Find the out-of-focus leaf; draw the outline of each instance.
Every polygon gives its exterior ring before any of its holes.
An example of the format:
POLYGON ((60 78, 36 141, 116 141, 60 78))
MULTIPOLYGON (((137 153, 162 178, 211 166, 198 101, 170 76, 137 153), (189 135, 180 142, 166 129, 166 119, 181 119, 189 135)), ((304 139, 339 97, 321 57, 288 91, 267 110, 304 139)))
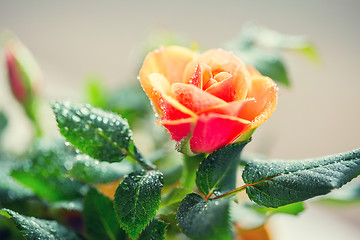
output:
POLYGON ((106 183, 112 182, 121 178, 125 175, 135 170, 134 166, 130 163, 125 161, 121 162, 107 163, 109 162, 99 161, 88 156, 83 154, 76 156, 76 160, 73 164, 72 168, 69 172, 69 176, 73 178, 83 182, 95 184, 106 183))
POLYGON ((275 214, 280 214, 278 213, 293 215, 297 215, 304 211, 305 209, 303 202, 299 202, 291 204, 276 208, 269 208, 260 206, 256 204, 252 204, 252 206, 251 207, 257 211, 268 216, 275 214))
POLYGON ((108 102, 109 94, 104 85, 103 80, 102 78, 96 75, 90 75, 92 76, 88 76, 85 80, 85 101, 93 106, 101 108, 106 108, 106 106, 108 102))
POLYGON ((113 92, 109 97, 107 108, 108 109, 121 115, 122 117, 127 119, 131 123, 138 118, 140 119, 144 117, 147 113, 152 112, 150 102, 148 98, 140 86, 136 85, 137 86, 130 86, 122 88, 113 92))
POLYGON ((67 151, 64 142, 59 143, 49 142, 44 140, 37 143, 32 153, 26 162, 20 164, 12 170, 11 175, 13 177, 24 185, 32 189, 36 195, 48 200, 52 201, 67 200, 77 198, 81 196, 83 190, 87 187, 82 183, 66 177, 68 171, 72 166, 74 159, 73 153, 67 151))
POLYGON ((277 208, 266 208, 250 202, 245 202, 237 203, 233 202, 231 205, 231 213, 232 221, 242 228, 244 230, 248 230, 257 228, 265 224, 270 217, 275 214, 282 214, 297 215, 301 213, 305 209, 302 202, 297 203, 277 208))
POLYGON ((166 151, 158 151, 154 153, 148 158, 158 158, 154 162, 154 163, 157 167, 157 169, 163 173, 164 181, 164 185, 167 186, 174 184, 180 180, 182 173, 183 168, 183 164, 181 160, 181 154, 180 154, 176 151, 164 152, 166 151))
POLYGON ((2 134, 4 129, 5 129, 8 123, 8 120, 5 114, 5 112, 4 114, 1 110, 0 113, 0 138, 2 134))
POLYGON ((254 39, 254 44, 262 48, 269 49, 288 50, 297 52, 303 54, 310 61, 314 62, 318 62, 320 59, 319 55, 314 46, 312 42, 307 38, 303 36, 289 35, 279 33, 263 26, 247 25, 248 30, 244 29, 244 31, 252 32, 254 39))
POLYGON ((225 44, 225 48, 232 51, 248 65, 252 65, 264 75, 272 78, 277 82, 290 87, 290 82, 284 61, 281 55, 282 52, 287 51, 292 51, 305 56, 310 61, 314 63, 319 62, 320 58, 315 48, 313 43, 303 36, 286 35, 269 29, 265 27, 253 24, 246 24, 243 28, 238 36, 225 44))
POLYGON ((161 208, 163 208, 176 203, 180 203, 186 195, 191 193, 192 191, 186 188, 180 187, 174 187, 173 189, 169 191, 166 195, 163 195, 161 200, 160 207, 161 208))
POLYGON ((254 229, 264 225, 268 217, 264 214, 255 210, 252 206, 252 205, 244 203, 238 203, 232 202, 230 206, 231 206, 231 210, 230 212, 232 221, 242 227, 241 228, 246 230, 250 229, 254 229))
POLYGON ((34 218, 35 217, 30 217, 24 216, 13 211, 8 209, 0 209, 0 214, 5 217, 9 218, 13 221, 20 232, 24 235, 25 239, 32 240, 39 239, 44 240, 42 239, 65 240, 76 240, 81 239, 76 233, 76 232, 66 227, 61 225, 55 221, 46 220, 34 218))
POLYGON ((334 189, 339 188, 360 174, 360 149, 314 159, 298 160, 294 161, 286 160, 271 160, 263 161, 259 160, 249 162, 245 167, 243 173, 243 179, 246 184, 246 191, 250 199, 259 204, 268 207, 278 207, 302 201, 317 196, 326 194, 334 189))
POLYGON ((256 48, 246 51, 237 52, 237 54, 247 65, 254 66, 262 75, 267 76, 273 79, 273 80, 286 86, 290 86, 290 82, 284 61, 280 54, 274 51, 269 51, 256 48))
POLYGON ((141 234, 138 239, 141 240, 164 240, 165 238, 166 228, 168 225, 168 223, 166 223, 158 219, 154 219, 145 229, 141 234))
POLYGON ((220 239, 225 240, 232 239, 229 211, 229 207, 230 199, 206 200, 194 193, 193 193, 186 196, 180 205, 177 214, 177 218, 179 226, 184 234, 188 237, 195 240, 200 240, 204 239, 211 240, 218 240, 220 239))
POLYGON ((108 198, 101 194, 95 189, 90 189, 86 195, 84 199, 84 220, 86 232, 88 237, 95 240, 100 239, 108 240, 125 239, 126 237, 124 230, 121 229, 117 221, 114 210, 112 201, 108 198))
POLYGON ((0 156, 0 166, 1 164, 0 171, 0 207, 8 206, 6 205, 11 202, 26 199, 34 197, 34 193, 31 189, 27 188, 13 179, 10 175, 11 170, 14 166, 15 159, 10 159, 4 156, 0 156))
POLYGON ((115 193, 114 206, 115 212, 120 225, 132 239, 136 239, 153 218, 154 217, 159 206, 161 196, 160 195, 163 185, 161 172, 157 171, 149 171, 141 170, 143 171, 134 172, 128 175, 119 185, 115 193))
POLYGON ((357 179, 344 186, 340 189, 337 189, 326 195, 319 200, 323 201, 327 201, 335 203, 345 203, 343 204, 350 203, 358 203, 360 200, 360 184, 359 179, 357 179))

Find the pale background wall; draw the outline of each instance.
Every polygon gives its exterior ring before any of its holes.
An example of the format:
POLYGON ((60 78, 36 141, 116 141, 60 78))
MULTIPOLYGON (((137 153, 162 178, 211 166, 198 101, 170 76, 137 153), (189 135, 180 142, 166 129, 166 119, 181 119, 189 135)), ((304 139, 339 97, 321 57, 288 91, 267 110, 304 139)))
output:
MULTIPOLYGON (((44 72, 46 79, 44 95, 49 98, 61 99, 65 98, 82 99, 78 94, 84 76, 94 72, 104 76, 109 87, 116 87, 136 78, 134 55, 143 39, 155 29, 166 28, 183 34, 209 48, 217 47, 237 34, 244 23, 249 21, 266 26, 283 33, 306 35, 315 43, 323 60, 320 66, 314 67, 302 58, 291 54, 286 55, 288 69, 294 85, 290 90, 282 89, 278 107, 271 119, 256 132, 253 143, 247 149, 261 151, 273 157, 286 158, 301 158, 325 155, 349 150, 360 147, 359 141, 360 129, 360 94, 359 63, 360 46, 360 0, 311 0, 295 1, 281 0, 271 1, 267 0, 179 1, 53 1, 39 0, 35 1, 17 0, 8 1, 0 0, 0 29, 6 28, 14 31, 36 56, 44 72)), ((25 134, 29 123, 24 122, 22 113, 17 104, 8 94, 4 71, 0 69, 0 108, 5 109, 13 121, 6 135, 12 136, 6 144, 11 148, 19 144, 25 143, 31 138, 25 134)), ((341 210, 331 215, 341 214, 345 221, 359 236, 360 231, 354 228, 360 221, 351 211, 341 210)), ((301 223, 312 227, 306 219, 301 223)), ((50 121, 47 125, 52 129, 54 122, 50 121)), ((300 221, 307 216, 306 214, 294 221, 300 221)), ((51 110, 45 110, 48 114, 51 120, 51 110)), ((317 219, 311 213, 309 219, 317 219)), ((320 209, 320 220, 323 213, 320 209)))

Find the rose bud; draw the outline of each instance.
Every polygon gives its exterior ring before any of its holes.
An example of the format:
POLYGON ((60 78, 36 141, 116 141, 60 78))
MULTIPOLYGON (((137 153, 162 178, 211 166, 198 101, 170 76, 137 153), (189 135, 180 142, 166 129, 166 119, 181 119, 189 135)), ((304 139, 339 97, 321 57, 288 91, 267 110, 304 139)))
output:
POLYGON ((148 54, 140 71, 140 82, 144 90, 152 102, 159 116, 158 123, 164 126, 170 134, 173 140, 183 143, 188 143, 192 152, 199 153, 210 153, 226 145, 233 143, 242 135, 254 129, 266 121, 274 111, 277 103, 277 87, 273 80, 260 74, 256 69, 249 69, 235 56, 231 53, 221 49, 213 49, 199 55, 189 49, 177 46, 163 47, 148 54))
POLYGON ((40 68, 32 55, 28 49, 19 41, 15 40, 11 40, 5 47, 5 52, 6 62, 8 74, 9 83, 14 96, 18 101, 24 105, 28 104, 37 93, 39 85, 42 79, 40 68))

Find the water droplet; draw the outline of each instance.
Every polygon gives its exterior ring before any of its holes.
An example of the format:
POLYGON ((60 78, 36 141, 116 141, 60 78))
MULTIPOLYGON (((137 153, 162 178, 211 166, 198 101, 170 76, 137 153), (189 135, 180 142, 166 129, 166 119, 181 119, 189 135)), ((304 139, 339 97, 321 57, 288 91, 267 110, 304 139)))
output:
POLYGON ((80 122, 81 119, 79 119, 81 118, 76 115, 74 115, 73 117, 72 115, 72 120, 75 122, 80 122))
POLYGON ((84 107, 83 106, 80 110, 81 113, 85 115, 87 115, 91 112, 87 109, 89 108, 84 107))

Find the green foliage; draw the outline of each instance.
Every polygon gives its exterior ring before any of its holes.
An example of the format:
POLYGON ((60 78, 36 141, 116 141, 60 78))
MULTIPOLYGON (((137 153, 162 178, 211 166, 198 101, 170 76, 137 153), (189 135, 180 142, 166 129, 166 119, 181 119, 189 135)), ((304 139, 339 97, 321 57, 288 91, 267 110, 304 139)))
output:
POLYGON ((343 153, 319 158, 293 161, 287 160, 277 160, 267 161, 255 160, 248 163, 243 172, 243 181, 247 184, 246 191, 250 199, 259 204, 268 207, 278 207, 308 199, 320 195, 326 194, 334 189, 339 188, 360 174, 360 149, 343 153))
POLYGON ((180 187, 174 187, 174 188, 170 190, 167 194, 162 196, 161 202, 160 204, 160 208, 163 208, 171 205, 177 203, 181 202, 182 200, 186 195, 191 193, 192 191, 186 188, 180 187))
POLYGON ((126 120, 122 119, 119 115, 94 108, 89 105, 75 104, 68 102, 63 103, 55 102, 52 105, 60 131, 65 138, 73 145, 81 151, 96 159, 111 162, 116 162, 120 161, 128 155, 131 155, 131 149, 135 148, 132 141, 132 133, 126 120))
POLYGON ((248 51, 241 52, 241 56, 243 60, 247 64, 255 67, 262 75, 267 76, 271 78, 275 81, 286 86, 290 86, 290 82, 284 61, 280 54, 278 52, 254 48, 256 49, 246 50, 248 51))
POLYGON ((87 187, 82 183, 66 177, 68 170, 72 166, 74 159, 74 153, 67 150, 65 144, 62 142, 50 142, 43 140, 37 143, 34 148, 32 153, 28 157, 27 161, 18 165, 18 166, 11 171, 11 176, 24 185, 32 189, 35 194, 42 198, 52 201, 66 200, 76 198, 82 196, 82 191, 87 187))
POLYGON ((148 98, 144 92, 141 88, 139 83, 133 86, 128 86, 117 90, 110 94, 108 102, 106 108, 119 114, 124 118, 128 120, 131 126, 134 121, 143 119, 148 113, 152 112, 151 106, 148 98))
POLYGON ((4 129, 5 129, 8 123, 8 120, 5 114, 1 111, 0 112, 0 138, 2 134, 4 129))
POLYGON ((304 211, 305 209, 303 202, 299 202, 291 204, 276 208, 269 208, 260 206, 255 204, 251 204, 251 207, 258 212, 259 212, 265 215, 270 216, 274 214, 282 214, 297 215, 304 211))
POLYGON ((118 162, 110 163, 102 161, 99 161, 90 157, 84 154, 76 156, 76 160, 73 164, 72 168, 69 172, 69 176, 80 181, 93 184, 106 183, 112 182, 123 177, 125 175, 133 171, 135 167, 131 163, 123 161, 124 162, 118 162))
POLYGON ((245 202, 237 203, 233 202, 231 205, 231 215, 233 222, 236 222, 243 229, 248 230, 257 228, 265 224, 268 219, 275 214, 282 214, 297 215, 301 213, 305 209, 303 203, 301 202, 296 203, 277 208, 268 208, 260 206, 254 203, 249 202, 245 202))
POLYGON ((125 177, 116 190, 114 204, 115 212, 120 225, 132 239, 136 239, 145 227, 148 225, 155 215, 157 210, 159 207, 161 190, 163 185, 162 180, 162 173, 157 171, 149 171, 141 170, 143 171, 134 172, 125 177))
POLYGON ((326 195, 321 198, 321 201, 325 201, 333 203, 349 204, 352 203, 359 203, 360 199, 360 185, 359 178, 358 178, 344 186, 340 189, 337 189, 326 195))
POLYGON ((109 94, 104 85, 103 79, 100 77, 96 75, 89 75, 85 80, 85 101, 87 102, 93 106, 102 108, 106 108, 108 102, 108 98, 109 94))
POLYGON ((27 240, 45 240, 49 239, 58 240, 74 240, 81 239, 74 231, 67 228, 54 221, 38 219, 37 218, 24 216, 13 211, 6 209, 1 209, 0 214, 4 216, 11 219, 19 230, 27 240))
POLYGON ((125 233, 120 227, 117 221, 113 207, 112 201, 98 192, 98 191, 94 189, 90 189, 86 195, 84 199, 84 212, 83 210, 85 228, 88 238, 96 240, 99 239, 108 240, 125 239, 125 233))
POLYGON ((196 183, 199 191, 209 197, 212 193, 218 194, 217 195, 231 190, 236 187, 236 173, 239 160, 239 156, 243 149, 246 144, 250 142, 250 140, 246 141, 240 142, 223 147, 212 153, 206 158, 202 161, 197 172, 196 177, 196 183))
POLYGON ((164 240, 165 238, 166 228, 168 225, 168 223, 166 223, 160 220, 156 219, 154 219, 145 229, 141 235, 139 236, 138 240, 164 240))
POLYGON ((265 27, 252 24, 246 24, 243 28, 238 37, 225 44, 226 48, 233 51, 237 55, 248 65, 253 66, 263 74, 263 75, 268 76, 277 82, 285 86, 289 86, 291 85, 281 53, 284 51, 292 51, 305 56, 310 61, 315 63, 319 61, 320 58, 313 44, 306 38, 302 36, 296 36, 281 34, 265 27))
POLYGON ((230 201, 229 199, 210 200, 206 201, 198 195, 193 193, 186 196, 179 206, 177 214, 177 218, 179 226, 184 234, 191 239, 200 240, 204 239, 211 240, 218 240, 220 239, 225 240, 232 239, 229 211, 230 201))
POLYGON ((0 207, 2 207, 6 206, 12 202, 21 200, 25 200, 34 197, 34 194, 32 190, 23 186, 23 185, 13 179, 10 175, 11 170, 14 164, 14 159, 11 159, 7 157, 3 156, 0 155, 0 166, 1 164, 0 171, 0 207))

